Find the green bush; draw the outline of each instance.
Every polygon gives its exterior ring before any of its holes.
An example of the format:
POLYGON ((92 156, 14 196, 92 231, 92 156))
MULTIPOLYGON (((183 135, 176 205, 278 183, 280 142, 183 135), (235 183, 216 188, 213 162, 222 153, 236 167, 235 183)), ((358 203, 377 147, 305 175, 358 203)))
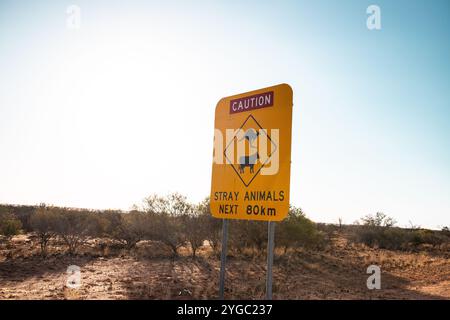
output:
POLYGON ((412 240, 413 233, 411 231, 404 229, 392 227, 385 227, 370 225, 356 226, 355 229, 352 240, 356 242, 362 243, 370 247, 378 247, 384 249, 396 250, 405 249, 409 246, 408 245, 412 240))
POLYGON ((0 234, 6 237, 8 240, 14 236, 20 233, 22 226, 22 222, 18 219, 11 213, 7 210, 7 209, 3 208, 0 211, 0 234))
POLYGON ((12 215, 21 222, 22 226, 21 229, 25 232, 30 232, 31 228, 29 223, 29 219, 31 215, 35 212, 36 206, 14 205, 9 205, 4 204, 0 205, 0 212, 7 212, 12 215))
POLYGON ((378 246, 384 249, 397 250, 406 249, 411 240, 412 233, 410 231, 398 228, 388 228, 381 230, 380 235, 378 239, 378 246))
MULTIPOLYGON (((290 248, 297 248, 301 247, 315 249, 322 249, 327 243, 324 233, 318 230, 317 225, 307 218, 303 213, 300 208, 291 207, 287 218, 281 222, 277 222, 275 226, 275 246, 283 248, 285 252, 290 248)), ((252 249, 259 253, 264 252, 267 246, 267 237, 268 227, 267 222, 255 221, 231 221, 229 232, 230 235, 229 240, 230 248, 242 253, 245 248, 252 249)))
POLYGON ((13 236, 19 234, 22 227, 20 220, 14 218, 12 219, 7 219, 1 222, 0 225, 0 234, 4 235, 7 239, 9 239, 13 236))
POLYGON ((433 247, 437 247, 450 242, 450 237, 446 236, 444 232, 420 229, 404 229, 396 227, 385 227, 370 225, 354 226, 354 233, 351 239, 355 242, 359 242, 371 247, 378 247, 383 249, 396 250, 405 250, 415 248, 422 245, 430 245, 433 247))
POLYGON ((317 225, 306 217, 300 208, 291 207, 288 217, 280 223, 276 231, 276 245, 284 248, 285 252, 290 247, 299 247, 319 249, 323 248, 326 244, 326 239, 324 233, 318 230, 317 225))
POLYGON ((445 234, 446 233, 441 231, 423 230, 416 230, 413 232, 412 239, 412 243, 416 246, 425 244, 430 245, 433 247, 438 247, 446 243, 450 243, 450 237, 445 234))

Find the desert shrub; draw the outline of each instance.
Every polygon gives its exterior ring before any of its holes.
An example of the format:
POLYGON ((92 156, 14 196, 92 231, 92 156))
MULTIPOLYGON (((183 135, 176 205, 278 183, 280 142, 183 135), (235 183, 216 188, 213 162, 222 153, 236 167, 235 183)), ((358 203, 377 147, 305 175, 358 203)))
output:
POLYGON ((56 217, 55 228, 56 234, 60 236, 68 247, 68 253, 72 254, 76 253, 77 248, 85 242, 88 236, 96 235, 97 222, 94 218, 92 213, 84 211, 74 210, 62 210, 56 217))
POLYGON ((108 227, 110 222, 108 221, 107 214, 109 212, 122 212, 118 210, 106 210, 102 211, 98 210, 96 211, 84 211, 88 214, 88 218, 90 222, 89 232, 89 236, 94 237, 104 238, 108 238, 108 227))
POLYGON ((192 256, 195 259, 197 250, 203 245, 203 243, 207 237, 207 222, 209 217, 199 213, 188 215, 183 216, 183 226, 185 237, 191 248, 192 256))
POLYGON ((37 208, 35 212, 30 218, 30 225, 32 229, 37 235, 39 240, 41 255, 46 256, 47 252, 48 242, 56 235, 58 216, 59 218, 60 211, 58 208, 42 205, 37 208))
POLYGON ((352 235, 351 240, 355 242, 362 243, 368 246, 373 247, 377 244, 377 242, 379 231, 374 228, 369 227, 365 226, 355 226, 354 232, 352 235))
POLYGON ((231 250, 236 252, 241 253, 246 249, 251 249, 256 250, 257 253, 262 253, 267 245, 267 222, 246 220, 231 220, 229 223, 229 230, 228 245, 231 250))
MULTIPOLYGON (((323 232, 319 231, 316 225, 304 215, 300 208, 291 207, 287 218, 280 222, 276 223, 275 232, 275 246, 284 248, 285 252, 290 248, 301 247, 319 249, 323 248, 327 243, 326 238, 323 232)), ((242 252, 244 248, 250 248, 259 253, 264 252, 267 245, 267 237, 268 227, 267 222, 238 220, 230 222, 229 238, 230 248, 239 252, 242 252)))
POLYGON ((21 230, 22 226, 22 224, 20 220, 15 217, 8 209, 4 208, 3 207, 0 211, 0 234, 6 237, 8 240, 15 235, 19 234, 21 230))
POLYGON ((439 247, 444 244, 450 242, 450 239, 445 233, 437 231, 427 230, 415 230, 412 234, 412 244, 416 246, 422 245, 427 244, 425 245, 430 245, 433 247, 439 247))
POLYGON ((412 245, 417 246, 419 246, 426 243, 425 238, 425 231, 427 230, 414 230, 413 234, 412 232, 411 241, 412 245))
POLYGON ((407 249, 408 245, 411 241, 412 232, 408 230, 403 229, 399 228, 387 228, 379 230, 378 236, 379 234, 377 241, 378 247, 383 249, 396 250, 407 249))
POLYGON ((334 234, 338 232, 343 232, 347 230, 348 226, 343 224, 341 225, 332 224, 328 223, 315 223, 316 226, 318 230, 324 234, 327 238, 331 238, 333 235, 334 234))
POLYGON ((356 242, 363 243, 371 247, 376 246, 380 248, 392 250, 405 250, 424 245, 430 245, 434 247, 438 247, 450 240, 443 234, 435 231, 420 229, 421 230, 413 229, 391 228, 367 226, 359 226, 354 233, 352 239, 356 242))
POLYGON ((122 218, 123 212, 114 210, 107 210, 102 212, 99 219, 101 220, 100 224, 102 228, 102 235, 109 238, 121 241, 120 234, 121 230, 122 218))
POLYGON ((2 204, 4 205, 0 205, 0 211, 7 211, 20 221, 22 225, 21 229, 25 232, 30 232, 31 228, 29 223, 29 219, 30 217, 34 212, 36 208, 35 206, 17 205, 10 205, 2 204))
POLYGON ((315 223, 308 219, 304 214, 300 208, 291 207, 287 218, 281 222, 280 222, 275 234, 276 240, 276 245, 284 248, 285 252, 291 247, 301 247, 319 249, 324 247, 326 243, 326 239, 323 232, 319 231, 315 223))
POLYGON ((223 220, 215 218, 208 214, 205 222, 206 226, 206 234, 205 236, 214 253, 218 253, 220 251, 222 240, 222 230, 223 220))
POLYGON ((244 248, 247 247, 247 244, 244 224, 249 222, 248 221, 234 220, 230 220, 228 223, 228 239, 227 246, 230 251, 235 251, 242 254, 244 248))
POLYGON ((187 201, 186 197, 174 192, 165 197, 163 197, 156 195, 152 195, 144 199, 144 203, 141 210, 154 217, 155 225, 155 231, 154 238, 167 246, 171 249, 174 256, 178 256, 178 249, 186 243, 186 232, 183 224, 186 218, 186 215, 191 215, 193 212, 193 206, 187 201))
POLYGON ((374 215, 367 215, 361 219, 361 225, 355 226, 353 231, 354 232, 351 238, 354 242, 358 242, 374 248, 376 246, 380 248, 394 250, 405 249, 412 238, 412 233, 405 229, 393 227, 397 222, 392 218, 381 212, 378 212, 374 215))
POLYGON ((266 249, 268 237, 267 236, 268 230, 268 226, 267 222, 255 221, 245 221, 244 226, 245 226, 244 231, 247 236, 246 242, 247 246, 255 250, 259 253, 262 253, 266 249))
POLYGON ((222 226, 222 220, 212 217, 210 210, 210 202, 208 197, 197 206, 198 213, 202 216, 201 222, 204 227, 203 229, 204 233, 205 240, 207 240, 214 252, 218 253, 221 242, 222 232, 221 234, 222 226))
POLYGON ((377 243, 378 235, 379 231, 377 230, 381 230, 381 228, 377 228, 373 226, 363 225, 360 224, 360 220, 358 220, 354 222, 354 224, 350 238, 349 236, 350 241, 357 243, 361 243, 366 245, 370 247, 374 247, 377 243))
POLYGON ((384 227, 372 225, 363 225, 361 226, 355 226, 354 232, 351 238, 354 242, 362 243, 370 247, 378 247, 383 249, 398 250, 407 248, 409 243, 412 241, 412 237, 413 233, 409 230, 393 227, 384 227))
POLYGON ((373 227, 391 227, 395 226, 396 222, 392 217, 389 217, 385 214, 381 212, 378 212, 374 215, 367 215, 361 219, 363 225, 373 227))
POLYGON ((19 234, 22 226, 21 221, 15 218, 8 218, 0 222, 0 234, 4 235, 7 239, 11 238, 15 235, 19 234))
POLYGON ((268 227, 267 222, 257 221, 244 221, 240 224, 241 228, 241 238, 245 239, 244 243, 247 248, 251 248, 255 250, 259 253, 263 252, 267 246, 267 235, 268 227))
POLYGON ((155 239, 159 241, 165 245, 170 248, 174 256, 178 256, 178 249, 184 245, 187 241, 183 226, 184 218, 183 216, 170 216, 166 214, 159 214, 155 216, 155 220, 156 230, 155 239))
POLYGON ((154 225, 151 215, 137 211, 133 211, 129 213, 110 212, 106 215, 108 223, 106 227, 106 234, 124 244, 127 249, 131 249, 135 247, 138 242, 145 239, 152 239, 153 229, 154 225))
POLYGON ((0 229, 0 233, 4 235, 8 239, 9 239, 13 236, 19 234, 22 226, 21 221, 15 218, 10 218, 12 219, 7 219, 1 222, 0 229))
POLYGON ((191 213, 193 209, 192 205, 188 202, 186 197, 178 193, 173 193, 164 197, 153 194, 148 197, 144 199, 144 202, 142 207, 142 211, 150 213, 159 214, 165 214, 171 216, 180 216, 191 213))

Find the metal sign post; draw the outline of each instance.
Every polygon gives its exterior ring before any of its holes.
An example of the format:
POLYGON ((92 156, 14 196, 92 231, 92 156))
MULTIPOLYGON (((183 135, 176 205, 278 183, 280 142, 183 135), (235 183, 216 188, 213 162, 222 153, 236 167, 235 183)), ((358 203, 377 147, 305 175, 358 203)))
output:
POLYGON ((268 235, 267 256, 267 269, 266 290, 266 299, 271 300, 272 298, 272 270, 273 264, 274 242, 275 222, 269 220, 268 225, 268 235))
POLYGON ((229 223, 228 219, 223 219, 222 232, 221 264, 220 268, 219 289, 219 299, 223 300, 224 298, 224 285, 225 279, 226 261, 227 249, 228 227, 228 223, 229 223))

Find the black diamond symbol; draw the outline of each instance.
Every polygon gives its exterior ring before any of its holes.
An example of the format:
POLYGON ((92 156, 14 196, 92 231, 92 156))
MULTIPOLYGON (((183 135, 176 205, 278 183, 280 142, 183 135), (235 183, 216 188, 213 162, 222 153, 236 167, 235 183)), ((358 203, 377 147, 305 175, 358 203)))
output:
MULTIPOLYGON (((259 173, 261 169, 268 163, 272 155, 276 150, 278 146, 275 144, 265 130, 252 115, 249 115, 238 130, 236 132, 231 141, 224 150, 224 155, 227 160, 244 185, 247 187, 249 186, 259 173), (256 131, 255 129, 259 129, 259 134, 264 134, 270 142, 271 146, 271 150, 267 157, 263 163, 257 160, 252 163, 247 162, 245 165, 235 164, 234 160, 229 159, 227 150, 231 147, 234 148, 234 143, 237 138, 238 134, 246 129, 245 128, 256 131), (245 168, 246 166, 250 166, 249 174, 245 173, 245 168), (255 172, 254 167, 256 167, 256 171, 255 172), (259 165, 256 163, 259 162, 259 165)), ((249 139, 248 139, 250 145, 254 147, 249 139)))

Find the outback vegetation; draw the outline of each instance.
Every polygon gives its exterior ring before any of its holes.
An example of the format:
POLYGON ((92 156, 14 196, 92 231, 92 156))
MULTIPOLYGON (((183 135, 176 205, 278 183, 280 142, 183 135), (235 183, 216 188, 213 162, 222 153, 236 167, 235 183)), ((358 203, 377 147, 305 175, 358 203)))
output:
MULTIPOLYGON (((221 243, 221 220, 213 218, 210 213, 209 198, 197 204, 190 203, 183 195, 175 193, 167 196, 150 195, 128 212, 117 210, 93 210, 57 207, 48 205, 26 206, 0 205, 0 279, 0 298, 7 297, 2 288, 14 285, 8 281, 8 277, 28 265, 23 262, 30 260, 30 269, 35 270, 33 265, 52 265, 60 263, 69 264, 92 259, 105 259, 114 270, 114 264, 121 263, 170 263, 162 268, 162 276, 170 269, 172 273, 190 269, 190 278, 195 278, 195 270, 200 269, 211 277, 204 279, 206 288, 198 289, 195 297, 207 298, 215 295, 221 243)), ((378 261, 380 254, 390 256, 383 261, 397 261, 393 256, 412 257, 418 261, 439 261, 439 274, 446 278, 450 273, 448 266, 450 242, 450 231, 446 226, 441 230, 427 230, 411 224, 410 228, 397 228, 395 220, 383 213, 364 216, 354 225, 345 225, 340 217, 337 224, 323 224, 311 222, 300 208, 292 206, 286 219, 276 225, 275 242, 275 265, 286 269, 282 273, 292 273, 291 278, 301 277, 302 272, 312 272, 306 281, 322 274, 325 265, 338 266, 329 273, 337 273, 344 266, 351 273, 358 269, 358 274, 366 274, 358 264, 348 267, 346 259, 357 259, 362 265, 378 261), (361 260, 366 251, 370 254, 361 260), (344 265, 339 267, 338 260, 344 265)), ((258 292, 251 293, 251 297, 263 297, 263 287, 264 271, 250 271, 257 266, 264 268, 267 240, 267 223, 254 221, 231 220, 229 226, 228 255, 237 270, 245 269, 249 279, 257 275, 257 282, 253 284, 258 292)), ((173 275, 165 275, 166 279, 151 285, 160 289, 160 294, 149 293, 152 289, 138 294, 133 290, 127 297, 172 298, 178 294, 165 287, 167 280, 169 287, 180 284, 180 280, 173 280, 173 275)), ((300 298, 289 291, 289 280, 278 279, 279 283, 284 283, 286 288, 274 288, 280 297, 300 298)), ((351 296, 336 292, 336 297, 367 297, 367 293, 351 296)), ((240 293, 234 292, 234 297, 246 297, 247 289, 240 293)), ((238 281, 238 276, 231 275, 231 281, 238 281)), ((444 287, 448 289, 449 283, 444 281, 444 287)), ((65 292, 60 298, 68 298, 65 292)), ((422 262, 428 266, 432 262, 422 262)), ((182 281, 184 287, 189 285, 182 281)))
POLYGON ((379 212, 374 215, 370 215, 366 216, 361 219, 362 224, 358 226, 354 226, 354 233, 352 239, 355 242, 359 242, 371 247, 376 247, 385 249, 400 250, 413 250, 425 245, 438 248, 443 247, 449 244, 449 235, 445 226, 441 231, 437 231, 422 229, 417 226, 411 226, 411 228, 404 228, 396 227, 396 221, 383 213, 379 212))
MULTIPOLYGON (((109 210, 101 211, 55 207, 42 204, 31 210, 27 207, 19 207, 3 206, 0 225, 2 234, 9 238, 20 233, 31 233, 35 236, 40 247, 40 253, 44 258, 47 254, 48 245, 52 239, 59 239, 65 244, 67 253, 73 255, 88 239, 100 238, 107 239, 128 250, 132 250, 141 241, 151 241, 158 242, 169 249, 175 258, 178 254, 179 248, 186 246, 190 248, 191 254, 195 258, 197 251, 207 241, 215 253, 220 250, 221 232, 221 221, 212 217, 209 211, 209 198, 198 204, 192 204, 182 195, 176 193, 163 197, 152 195, 144 199, 143 204, 139 206, 135 205, 129 213, 116 210, 109 210), (23 208, 29 214, 18 214, 23 208)), ((303 247, 320 248, 326 244, 326 238, 322 232, 318 230, 315 224, 304 215, 300 208, 291 207, 289 218, 282 222, 277 231, 277 242, 285 251, 289 248, 303 247)), ((239 252, 249 249, 259 252, 264 251, 267 239, 266 224, 262 222, 244 221, 231 221, 232 226, 230 234, 230 249, 239 252)))

